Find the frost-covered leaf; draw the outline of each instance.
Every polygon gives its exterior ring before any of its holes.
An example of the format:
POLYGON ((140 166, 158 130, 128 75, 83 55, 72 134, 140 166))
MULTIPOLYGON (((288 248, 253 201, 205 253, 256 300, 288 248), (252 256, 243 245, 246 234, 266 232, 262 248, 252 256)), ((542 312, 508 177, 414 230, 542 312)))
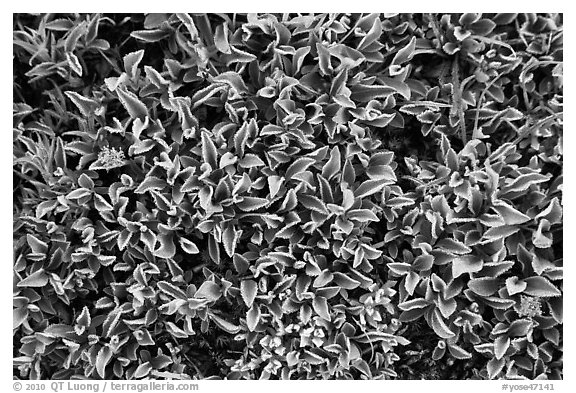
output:
POLYGON ((17 283, 17 287, 44 287, 48 282, 49 277, 43 269, 40 269, 29 275, 22 280, 17 283))
POLYGON ((98 353, 96 359, 95 367, 97 372, 100 377, 104 379, 106 375, 105 372, 105 368, 112 358, 113 353, 109 346, 102 346, 98 353))
POLYGON ((204 298, 210 301, 217 301, 222 295, 220 287, 215 283, 211 281, 205 281, 197 290, 194 296, 196 298, 204 298))
POLYGON ((377 180, 368 180, 359 185, 354 191, 354 196, 357 198, 364 198, 378 192, 382 190, 385 185, 391 183, 385 179, 379 179, 377 180))
POLYGON ((449 328, 444 321, 440 313, 436 308, 430 314, 430 324, 434 331, 439 337, 447 339, 452 337, 455 335, 449 328))
POLYGON ((468 286, 471 290, 479 295, 484 296, 489 296, 495 293, 500 287, 500 281, 495 278, 485 277, 482 278, 477 278, 473 279, 468 282, 468 286))
POLYGON ((164 180, 154 176, 147 176, 142 183, 138 186, 134 192, 138 194, 143 194, 150 191, 155 190, 161 190, 169 184, 164 180))
POLYGON ((134 119, 139 119, 143 120, 148 114, 148 110, 146 106, 139 99, 134 93, 130 92, 124 88, 120 87, 116 91, 121 102, 128 112, 129 115, 134 119))
POLYGON ((247 324, 248 328, 250 331, 254 331, 257 325, 260 320, 261 314, 260 308, 256 305, 253 305, 248 311, 246 317, 247 324))
POLYGON ((240 284, 241 295, 243 300, 247 307, 251 308, 257 293, 258 289, 257 283, 253 280, 243 280, 240 284))
POLYGON ((523 293, 528 295, 542 297, 552 297, 561 296, 561 292, 547 279, 545 277, 537 276, 529 277, 522 280, 526 283, 526 287, 523 292, 523 293))
POLYGON ((209 314, 210 319, 219 327, 223 330, 231 334, 235 334, 239 332, 241 328, 238 326, 233 324, 218 316, 214 314, 209 314))
POLYGON ((136 72, 138 68, 139 64, 143 58, 144 54, 144 50, 137 50, 139 51, 132 52, 124 56, 123 59, 124 68, 129 78, 133 78, 136 76, 136 72))
POLYGON ((268 200, 264 198, 254 197, 242 197, 242 201, 239 202, 235 205, 241 210, 247 212, 251 212, 259 209, 269 204, 268 200))
POLYGON ((186 253, 191 254, 197 254, 200 252, 198 248, 195 243, 188 239, 181 237, 180 236, 179 241, 179 242, 182 248, 186 253))
POLYGON ((469 273, 473 273, 477 272, 481 270, 483 266, 483 260, 477 256, 469 255, 463 255, 455 258, 452 262, 452 274, 454 278, 458 277, 463 274, 469 273))
POLYGON ((325 298, 321 296, 316 296, 318 297, 315 297, 312 304, 315 312, 322 318, 328 321, 330 321, 331 320, 328 305, 326 298, 325 298))
POLYGON ((83 116, 88 117, 93 116, 99 107, 99 103, 89 98, 87 98, 73 91, 66 91, 65 93, 68 97, 80 111, 83 116))

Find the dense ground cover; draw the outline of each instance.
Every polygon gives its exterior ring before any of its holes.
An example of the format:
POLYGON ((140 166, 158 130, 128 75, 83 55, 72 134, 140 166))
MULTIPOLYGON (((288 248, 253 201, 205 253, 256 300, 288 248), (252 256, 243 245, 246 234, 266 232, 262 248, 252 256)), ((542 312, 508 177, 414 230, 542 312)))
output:
POLYGON ((26 379, 255 378, 311 379, 354 378, 495 378, 562 379, 562 179, 563 43, 561 14, 17 14, 13 15, 14 377, 26 379))

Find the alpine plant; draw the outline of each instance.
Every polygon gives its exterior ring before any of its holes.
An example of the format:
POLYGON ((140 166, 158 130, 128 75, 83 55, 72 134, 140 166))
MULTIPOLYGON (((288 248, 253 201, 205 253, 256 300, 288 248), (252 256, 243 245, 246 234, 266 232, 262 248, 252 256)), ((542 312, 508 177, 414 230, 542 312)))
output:
POLYGON ((13 376, 18 379, 562 379, 563 213, 563 18, 562 14, 494 13, 436 14, 13 14, 13 376))

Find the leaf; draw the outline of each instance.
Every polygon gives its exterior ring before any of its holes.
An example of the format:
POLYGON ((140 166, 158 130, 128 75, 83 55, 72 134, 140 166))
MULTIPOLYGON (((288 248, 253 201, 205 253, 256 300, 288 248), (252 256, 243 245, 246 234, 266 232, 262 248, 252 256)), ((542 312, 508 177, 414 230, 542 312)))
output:
POLYGON ((286 180, 289 180, 296 175, 306 170, 310 166, 316 162, 316 160, 312 158, 306 157, 301 157, 294 161, 286 170, 285 175, 286 180))
POLYGON ((387 77, 380 77, 380 81, 382 82, 384 86, 387 86, 392 88, 406 100, 410 100, 411 96, 411 90, 409 85, 401 80, 391 78, 387 77))
POLYGON ((562 297, 554 297, 556 298, 551 298, 547 299, 547 304, 548 304, 551 316, 559 323, 562 324, 563 322, 563 301, 562 297))
POLYGON ((248 311, 246 317, 247 326, 250 331, 254 331, 259 321, 261 316, 261 312, 259 307, 257 305, 253 305, 248 311))
POLYGON ((49 30, 62 31, 66 32, 72 29, 74 25, 74 22, 68 19, 61 18, 63 19, 55 19, 50 22, 46 23, 45 28, 49 30))
POLYGON ((59 204, 60 203, 56 200, 48 200, 42 202, 36 206, 36 218, 41 218, 45 216, 54 210, 59 204))
POLYGON ((144 120, 147 115, 148 117, 148 111, 145 105, 140 101, 136 95, 128 91, 127 91, 125 87, 118 87, 116 91, 121 102, 128 112, 130 116, 134 119, 144 120))
POLYGON ((146 75, 146 79, 151 82, 154 86, 160 89, 170 84, 170 82, 165 79, 161 74, 152 67, 148 66, 144 66, 144 68, 146 75))
POLYGON ((166 235, 168 234, 160 234, 157 238, 160 243, 160 247, 154 251, 154 255, 161 258, 166 258, 166 259, 174 257, 176 253, 176 249, 175 245, 173 241, 173 234, 166 235))
POLYGON ((64 48, 65 52, 73 52, 74 49, 76 49, 77 43, 81 37, 87 33, 87 29, 86 22, 82 22, 74 27, 73 29, 69 30, 68 34, 64 42, 64 48))
POLYGON ((370 367, 366 361, 362 359, 359 359, 353 363, 353 366, 364 374, 367 378, 372 379, 372 374, 370 368, 370 367))
POLYGON ((472 358, 472 354, 466 351, 462 348, 454 344, 450 344, 449 346, 448 344, 448 349, 451 355, 460 360, 468 359, 472 358))
POLYGON ((494 379, 503 369, 506 363, 504 358, 498 359, 495 357, 489 360, 486 366, 487 367, 488 375, 490 379, 494 379))
POLYGON ((53 324, 48 326, 44 329, 43 333, 51 337, 71 339, 74 338, 75 333, 73 327, 69 325, 65 324, 53 324))
POLYGON ((449 328, 445 323, 438 309, 434 309, 430 314, 430 324, 433 329, 438 336, 445 339, 451 338, 455 335, 449 328))
POLYGON ((533 324, 532 320, 528 319, 517 319, 511 323, 508 329, 507 335, 510 337, 524 337, 528 335, 533 324))
POLYGON ((386 264, 390 271, 399 276, 405 275, 412 271, 412 265, 406 262, 392 262, 386 264))
POLYGON ((180 236, 179 241, 179 242, 182 248, 186 253, 191 254, 197 254, 200 252, 198 248, 195 243, 185 238, 181 237, 180 236))
POLYGON ((354 210, 350 210, 346 213, 346 217, 351 220, 359 221, 360 222, 367 222, 371 221, 376 222, 380 221, 380 220, 373 211, 372 211, 368 209, 352 209, 354 210))
POLYGON ((475 293, 482 296, 489 296, 493 294, 500 289, 500 283, 499 279, 488 277, 479 278, 473 279, 468 282, 468 288, 472 290, 475 293))
POLYGON ((513 22, 517 17, 519 15, 516 13, 497 13, 492 19, 496 24, 501 25, 506 25, 513 22))
POLYGON ((228 41, 228 26, 226 22, 217 26, 216 27, 214 37, 214 42, 216 47, 219 51, 223 53, 230 54, 231 52, 230 45, 228 41))
POLYGON ((517 109, 512 107, 508 107, 499 114, 500 118, 504 120, 513 121, 520 120, 524 118, 524 116, 523 112, 522 112, 517 109))
POLYGON ((375 180, 385 180, 390 183, 395 182, 397 179, 393 169, 388 165, 376 165, 370 164, 366 172, 370 179, 375 180))
POLYGON ((417 272, 411 271, 404 279, 404 285, 407 292, 412 296, 416 287, 420 281, 420 276, 417 272))
POLYGON ((293 56, 292 60, 294 69, 294 74, 295 74, 300 71, 301 68, 305 57, 310 51, 310 46, 307 46, 307 45, 297 49, 293 56))
POLYGON ((28 319, 29 313, 27 308, 14 308, 13 311, 13 329, 16 329, 21 325, 28 319))
POLYGON ((413 36, 409 43, 404 47, 397 52, 392 61, 390 65, 401 65, 411 60, 414 54, 416 45, 416 38, 417 37, 413 36))
POLYGON ((66 198, 70 200, 79 199, 89 196, 93 193, 89 190, 84 188, 79 188, 72 191, 67 195, 66 194, 66 198))
POLYGON ((147 376, 153 368, 149 361, 146 361, 138 366, 134 372, 133 377, 139 379, 147 376))
POLYGON ((205 88, 198 91, 192 96, 192 100, 193 104, 192 109, 198 108, 199 107, 213 97, 229 89, 229 87, 225 84, 219 84, 215 83, 210 85, 205 88))
POLYGON ((215 283, 211 281, 205 281, 200 287, 194 295, 195 298, 204 298, 210 301, 216 301, 220 298, 222 294, 220 288, 220 286, 215 283))
POLYGON ((231 323, 212 313, 207 314, 209 315, 213 322, 223 330, 231 334, 237 334, 241 329, 240 327, 231 323))
POLYGON ((166 323, 166 330, 169 334, 178 339, 184 339, 188 338, 189 334, 179 327, 174 323, 170 321, 169 321, 167 322, 166 323))
POLYGON ((448 238, 444 238, 436 242, 435 246, 440 249, 447 252, 457 254, 467 254, 473 251, 472 249, 461 242, 453 239, 448 238))
POLYGON ((537 215, 536 214, 535 219, 546 219, 551 225, 558 224, 562 222, 562 217, 563 213, 562 211, 562 207, 559 202, 557 197, 554 197, 547 207, 537 215))
POLYGON ((316 313, 322 318, 328 321, 331 321, 328 305, 326 298, 325 298, 321 296, 316 296, 313 301, 313 308, 316 313))
POLYGON ((385 185, 392 183, 388 180, 384 179, 379 179, 375 180, 369 180, 365 181, 358 187, 354 191, 354 197, 362 199, 375 193, 380 191, 385 185))
POLYGON ((144 54, 144 50, 142 49, 137 51, 129 53, 123 57, 124 68, 128 77, 132 79, 136 77, 137 72, 139 64, 143 58, 144 54))
POLYGON ((243 168, 249 168, 265 166, 264 162, 261 158, 254 154, 250 153, 248 153, 239 161, 239 165, 243 168))
POLYGON ((111 337, 114 330, 118 325, 120 321, 122 314, 121 309, 117 308, 110 312, 107 316, 102 326, 102 330, 104 334, 104 337, 111 337))
POLYGON ((415 298, 417 299, 412 299, 398 304, 398 307, 400 310, 407 311, 415 309, 420 309, 430 307, 431 303, 422 298, 415 298))
POLYGON ((532 242, 534 246, 538 248, 545 249, 552 247, 553 241, 551 234, 547 231, 544 232, 544 227, 549 228, 549 223, 545 220, 540 220, 537 230, 532 233, 532 242))
POLYGON ((320 75, 332 75, 333 71, 334 71, 330 60, 330 53, 324 45, 320 43, 316 43, 316 48, 318 55, 318 64, 320 71, 320 75))
POLYGON ((343 273, 339 272, 334 272, 333 274, 334 276, 333 281, 339 286, 345 289, 351 290, 356 288, 362 284, 358 281, 351 278, 347 275, 343 273))
POLYGON ((30 234, 27 234, 26 237, 27 242, 30 247, 32 251, 32 253, 39 254, 43 254, 47 253, 48 249, 48 244, 40 240, 34 236, 30 234))
POLYGON ((399 320, 403 322, 409 322, 417 320, 427 313, 426 312, 430 309, 424 308, 415 308, 413 309, 408 311, 404 311, 400 313, 399 320))
POLYGON ((203 162, 208 163, 214 169, 218 167, 217 159, 218 155, 216 147, 214 143, 207 132, 203 130, 202 135, 202 154, 203 162))
POLYGON ((318 198, 312 195, 305 194, 301 194, 297 196, 299 201, 306 209, 327 215, 330 214, 326 207, 325 203, 318 198))
POLYGON ((150 191, 159 191, 163 189, 169 184, 164 180, 154 176, 147 176, 142 183, 138 186, 134 192, 138 194, 143 194, 150 191))
POLYGON ((526 284, 526 288, 523 293, 531 296, 544 297, 552 297, 561 296, 562 294, 549 280, 541 276, 532 276, 534 277, 529 277, 523 280, 526 284))
POLYGON ((368 32, 363 38, 358 45, 357 48, 359 51, 363 51, 368 47, 375 42, 379 42, 379 39, 382 34, 382 22, 379 17, 375 18, 372 26, 368 32))
POLYGON ((267 179, 269 187, 270 193, 270 197, 273 198, 277 195, 284 181, 284 178, 279 176, 273 175, 275 176, 269 176, 267 179))
POLYGON ((501 226, 495 227, 489 229, 483 234, 483 238, 491 241, 499 239, 508 237, 519 231, 521 229, 517 226, 511 225, 505 225, 501 226))
MULTIPOLYGON (((231 71, 227 71, 221 73, 212 79, 216 82, 220 82, 229 85, 232 89, 232 91, 236 91, 239 94, 245 94, 249 93, 249 89, 244 81, 242 77, 238 72, 231 71)), ((254 120, 252 119, 250 124, 253 125, 255 124, 251 122, 254 120)))
POLYGON ((113 206, 108 203, 104 197, 98 194, 94 194, 94 205, 96 209, 100 212, 105 212, 114 210, 113 206))
POLYGON ((17 284, 18 287, 44 287, 48 283, 49 277, 45 272, 44 269, 40 269, 26 277, 17 284))
POLYGON ((454 278, 456 278, 463 274, 468 273, 473 273, 477 272, 481 270, 483 266, 483 261, 480 257, 472 255, 463 255, 455 258, 452 262, 452 273, 454 278))
POLYGON ((101 378, 105 379, 105 367, 110 361, 112 357, 112 351, 109 346, 105 345, 99 351, 96 358, 95 367, 98 374, 101 378))
POLYGON ((259 209, 268 205, 269 201, 265 198, 253 197, 242 197, 242 201, 236 203, 236 206, 241 210, 247 212, 251 212, 259 209))
POLYGON ((326 270, 323 270, 321 274, 317 276, 313 283, 313 287, 316 288, 320 288, 324 287, 333 280, 334 276, 329 270, 325 269, 326 270))
POLYGON ((168 37, 171 34, 167 31, 158 29, 154 29, 150 30, 144 30, 134 31, 130 33, 130 36, 142 41, 150 43, 156 42, 168 37))
POLYGON ((329 160, 325 164, 322 169, 322 176, 327 180, 329 180, 339 172, 341 168, 341 155, 338 146, 334 146, 331 151, 329 160))
POLYGON ((109 256, 104 255, 100 255, 96 257, 98 261, 102 266, 109 266, 116 262, 116 256, 113 255, 109 256))
POLYGON ((515 209, 511 206, 501 201, 495 201, 494 204, 493 209, 497 212, 502 216, 504 220, 506 225, 519 225, 531 220, 531 218, 515 209))
POLYGON ((509 277, 506 281, 506 287, 509 295, 511 296, 522 292, 526 289, 527 285, 526 281, 520 280, 519 280, 517 276, 512 276, 514 277, 509 277))
POLYGON ((99 107, 99 104, 95 101, 91 99, 85 97, 73 91, 66 91, 65 94, 74 104, 80 111, 83 116, 88 117, 93 116, 96 111, 99 107))
POLYGON ((465 26, 469 25, 479 20, 481 16, 481 14, 477 13, 463 13, 460 17, 458 21, 460 25, 465 26))
POLYGON ((157 144, 154 140, 150 139, 147 139, 134 143, 129 149, 130 155, 137 155, 142 154, 149 151, 154 148, 157 144))
MULTIPOLYGON (((353 166, 350 159, 346 159, 343 170, 342 171, 342 182, 346 182, 349 186, 355 183, 356 174, 353 166)), ((343 189, 343 193, 345 194, 345 192, 343 189)))
POLYGON ((188 298, 187 294, 181 289, 177 287, 172 284, 165 281, 158 281, 157 286, 162 292, 171 296, 177 299, 180 299, 187 300, 188 298))
POLYGON ((496 22, 495 24, 492 20, 486 19, 482 19, 476 22, 475 22, 468 26, 469 29, 475 34, 482 36, 486 36, 491 33, 496 26, 496 22))
POLYGON ((434 263, 434 256, 432 255, 422 254, 424 255, 419 255, 414 261, 412 264, 412 269, 415 271, 420 271, 418 272, 426 271, 432 268, 432 267, 434 263))
POLYGON ((239 234, 233 225, 228 225, 222 234, 222 240, 226 253, 231 257, 234 255, 237 243, 239 238, 239 234))
POLYGON ((249 63, 257 59, 255 55, 238 49, 232 45, 230 45, 231 54, 222 54, 222 58, 225 62, 227 67, 234 63, 249 63))
POLYGON ((494 344, 494 352, 496 359, 502 359, 504 355, 508 349, 510 344, 510 338, 506 336, 500 336, 495 339, 494 344))
POLYGON ((242 298, 247 307, 252 307, 255 298, 257 293, 258 289, 257 283, 253 280, 243 280, 240 284, 240 289, 242 298))
POLYGON ((503 299, 499 297, 491 296, 487 297, 484 297, 483 302, 490 307, 495 308, 493 309, 505 310, 511 307, 516 303, 513 299, 503 299))
POLYGON ((186 27, 189 33, 190 33, 190 37, 192 40, 196 40, 198 38, 199 34, 198 30, 194 22, 194 21, 190 15, 186 13, 176 13, 176 15, 182 22, 186 27))

